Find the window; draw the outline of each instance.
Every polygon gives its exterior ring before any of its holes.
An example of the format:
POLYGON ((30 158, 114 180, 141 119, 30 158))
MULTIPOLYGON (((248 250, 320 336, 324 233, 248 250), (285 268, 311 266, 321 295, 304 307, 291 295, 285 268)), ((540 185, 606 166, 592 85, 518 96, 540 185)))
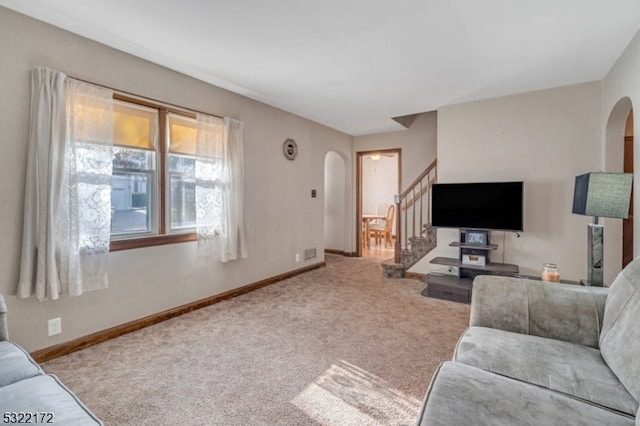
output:
POLYGON ((131 248, 172 242, 195 240, 196 214, 196 181, 195 177, 196 159, 197 124, 194 116, 149 103, 118 96, 114 104, 114 128, 113 171, 111 187, 111 206, 112 222, 111 229, 112 249, 131 248))
POLYGON ((171 113, 168 117, 169 153, 168 158, 168 171, 169 183, 168 188, 170 204, 169 226, 171 231, 192 228, 196 226, 196 187, 195 174, 196 162, 195 158, 196 152, 197 124, 195 119, 171 113))
POLYGON ((111 228, 112 238, 124 237, 157 233, 157 196, 157 172, 158 120, 159 112, 153 109, 120 101, 116 101, 113 108, 114 112, 114 132, 113 165, 111 192, 112 223, 111 228))
POLYGON ((186 241, 196 241, 199 254, 224 262, 247 258, 246 233, 244 219, 243 122, 227 117, 223 118, 141 100, 137 97, 117 94, 111 89, 69 78, 64 73, 46 68, 38 68, 33 71, 27 179, 25 187, 24 242, 21 257, 18 297, 57 298, 62 288, 77 296, 87 290, 108 287, 108 251, 186 241), (46 179, 42 179, 42 169, 47 171, 46 179))

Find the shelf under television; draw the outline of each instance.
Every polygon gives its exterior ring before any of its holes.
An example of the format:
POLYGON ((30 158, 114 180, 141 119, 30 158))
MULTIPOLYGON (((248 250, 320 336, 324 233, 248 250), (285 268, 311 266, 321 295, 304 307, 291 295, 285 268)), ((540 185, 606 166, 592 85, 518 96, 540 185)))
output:
POLYGON ((483 250, 497 250, 499 245, 495 244, 487 244, 485 245, 481 244, 465 243, 461 243, 457 241, 453 241, 448 245, 452 247, 465 248, 483 250))
POLYGON ((473 270, 511 274, 517 274, 519 271, 519 267, 513 264, 499 263, 489 263, 484 266, 476 265, 463 264, 460 259, 448 257, 436 257, 430 261, 430 263, 473 270))

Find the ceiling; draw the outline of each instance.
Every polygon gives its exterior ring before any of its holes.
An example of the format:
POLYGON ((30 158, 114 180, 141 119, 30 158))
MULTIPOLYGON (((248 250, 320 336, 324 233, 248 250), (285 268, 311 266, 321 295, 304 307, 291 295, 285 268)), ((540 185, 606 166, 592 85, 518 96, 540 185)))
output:
POLYGON ((444 105, 602 79, 640 28, 640 0, 402 0, 226 0, 0 0, 1 5, 161 65, 353 135, 376 133, 404 128, 390 118, 435 110, 444 105))

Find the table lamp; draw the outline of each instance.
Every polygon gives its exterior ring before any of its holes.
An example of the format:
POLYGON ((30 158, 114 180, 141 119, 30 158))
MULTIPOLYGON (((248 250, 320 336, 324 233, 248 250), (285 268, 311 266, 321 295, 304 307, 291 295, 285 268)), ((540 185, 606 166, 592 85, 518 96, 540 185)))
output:
POLYGON ((619 218, 626 219, 628 216, 633 176, 632 173, 615 173, 594 172, 576 176, 575 181, 573 208, 572 212, 576 214, 594 216, 594 221, 588 225, 588 263, 587 280, 584 284, 594 286, 603 286, 603 225, 598 223, 598 217, 619 218))

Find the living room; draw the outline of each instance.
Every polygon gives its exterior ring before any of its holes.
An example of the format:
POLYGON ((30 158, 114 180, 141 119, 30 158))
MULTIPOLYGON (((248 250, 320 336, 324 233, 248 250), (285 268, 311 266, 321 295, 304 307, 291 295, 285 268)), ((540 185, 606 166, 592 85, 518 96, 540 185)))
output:
MULTIPOLYGON (((325 260, 324 211, 323 207, 324 163, 328 152, 336 152, 345 160, 347 197, 343 229, 347 236, 342 247, 331 247, 349 253, 356 252, 358 228, 356 220, 354 178, 356 152, 402 147, 403 182, 409 182, 432 161, 429 152, 437 152, 439 182, 525 180, 525 230, 521 235, 496 233, 505 261, 519 265, 522 273, 536 276, 545 262, 558 263, 563 278, 578 280, 586 275, 586 228, 589 218, 570 213, 574 176, 597 170, 619 171, 625 125, 632 106, 640 102, 640 35, 634 32, 599 79, 580 80, 574 84, 521 93, 516 89, 501 96, 477 97, 481 100, 443 105, 423 116, 428 129, 419 128, 432 146, 399 145, 403 131, 352 135, 255 100, 253 93, 237 94, 5 8, 0 8, 0 50, 3 54, 0 84, 3 138, 0 148, 3 181, 0 265, 4 273, 0 285, 9 309, 10 336, 30 352, 38 351, 249 285, 322 264, 325 260), (75 77, 152 99, 241 120, 245 123, 245 202, 249 258, 222 264, 199 258, 193 242, 111 252, 110 288, 54 301, 20 300, 16 297, 22 232, 31 70, 45 65, 75 77), (298 155, 293 162, 282 157, 282 143, 291 137, 298 143, 298 155), (49 338, 46 325, 51 318, 62 318, 62 333, 49 338), (315 248, 318 256, 309 260, 299 259, 296 255, 315 248), (309 196, 313 188, 319 192, 316 198, 309 196)), ((606 221, 605 282, 610 283, 620 270, 621 231, 619 221, 606 221)), ((430 271, 429 258, 450 253, 449 242, 456 239, 455 230, 438 230, 438 248, 413 269, 420 274, 430 271)), ((538 64, 533 74, 556 64, 538 64)))

